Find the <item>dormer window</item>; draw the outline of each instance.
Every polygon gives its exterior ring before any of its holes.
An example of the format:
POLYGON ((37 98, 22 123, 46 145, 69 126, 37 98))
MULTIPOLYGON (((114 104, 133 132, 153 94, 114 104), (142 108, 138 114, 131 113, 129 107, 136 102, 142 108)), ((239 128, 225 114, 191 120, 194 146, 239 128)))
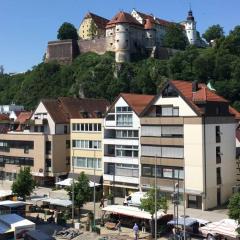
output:
POLYGON ((162 97, 178 97, 178 94, 174 88, 173 90, 173 87, 169 85, 163 90, 162 95, 162 97))
POLYGON ((102 118, 103 115, 102 112, 98 111, 95 111, 95 112, 97 118, 102 118))
POLYGON ((83 118, 88 118, 89 116, 88 112, 84 111, 80 111, 80 115, 81 114, 83 118))

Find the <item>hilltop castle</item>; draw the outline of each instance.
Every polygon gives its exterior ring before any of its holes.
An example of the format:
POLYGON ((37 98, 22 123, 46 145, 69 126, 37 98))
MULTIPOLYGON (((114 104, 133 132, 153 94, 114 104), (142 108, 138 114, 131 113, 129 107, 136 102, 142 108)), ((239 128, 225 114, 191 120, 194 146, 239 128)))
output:
POLYGON ((180 23, 175 23, 164 20, 148 14, 142 13, 133 9, 132 14, 121 11, 114 16, 111 20, 104 18, 92 13, 87 13, 80 25, 78 32, 80 40, 76 41, 70 40, 48 42, 48 45, 46 57, 46 61, 57 60, 64 63, 72 62, 73 58, 82 53, 89 52, 95 52, 99 54, 103 54, 107 51, 115 52, 115 59, 117 63, 120 63, 130 61, 132 56, 137 55, 151 56, 160 58, 172 54, 170 50, 163 47, 163 41, 168 25, 175 24, 179 25, 186 35, 190 44, 200 46, 201 43, 197 36, 196 23, 192 12, 190 9, 186 20, 180 23))

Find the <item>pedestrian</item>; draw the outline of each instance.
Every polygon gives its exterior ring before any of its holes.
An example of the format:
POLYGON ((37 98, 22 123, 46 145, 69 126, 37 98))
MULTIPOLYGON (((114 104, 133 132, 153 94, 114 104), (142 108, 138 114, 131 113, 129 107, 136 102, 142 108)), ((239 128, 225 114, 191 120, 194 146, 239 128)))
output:
POLYGON ((103 208, 104 208, 104 198, 101 198, 100 202, 100 206, 98 207, 103 208))
POLYGON ((145 233, 146 231, 146 224, 145 220, 142 220, 141 225, 142 229, 142 233, 145 233))
POLYGON ((139 231, 139 227, 138 227, 137 223, 135 223, 133 228, 134 236, 134 240, 138 240, 139 231))
POLYGON ((116 229, 118 230, 119 234, 119 236, 122 230, 121 227, 121 220, 119 219, 117 224, 116 225, 116 229))

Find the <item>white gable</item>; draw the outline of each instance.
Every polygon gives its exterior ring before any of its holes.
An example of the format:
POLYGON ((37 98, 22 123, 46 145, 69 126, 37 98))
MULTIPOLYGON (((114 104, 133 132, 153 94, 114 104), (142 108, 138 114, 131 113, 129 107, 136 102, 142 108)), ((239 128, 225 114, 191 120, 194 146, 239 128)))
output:
POLYGON ((197 116, 197 115, 189 105, 181 96, 175 97, 162 97, 162 95, 160 95, 158 99, 157 99, 153 105, 165 105, 165 106, 169 105, 173 105, 173 107, 179 107, 179 116, 197 116))

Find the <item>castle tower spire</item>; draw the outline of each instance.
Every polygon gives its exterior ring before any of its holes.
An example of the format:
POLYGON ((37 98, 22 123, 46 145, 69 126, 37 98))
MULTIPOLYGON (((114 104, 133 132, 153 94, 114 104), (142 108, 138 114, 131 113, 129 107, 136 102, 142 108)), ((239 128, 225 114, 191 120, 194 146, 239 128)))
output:
POLYGON ((196 21, 195 21, 191 7, 190 8, 188 12, 187 21, 186 19, 185 26, 186 34, 190 44, 192 45, 196 45, 197 43, 197 36, 196 25, 196 21))

